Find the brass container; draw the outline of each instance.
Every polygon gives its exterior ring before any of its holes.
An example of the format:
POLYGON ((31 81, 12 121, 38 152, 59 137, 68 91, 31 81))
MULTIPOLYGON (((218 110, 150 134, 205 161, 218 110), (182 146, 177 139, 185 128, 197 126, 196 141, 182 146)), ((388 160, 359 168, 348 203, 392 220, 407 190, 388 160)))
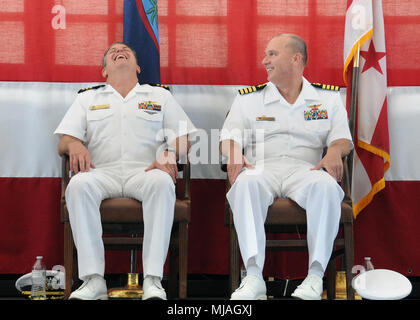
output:
POLYGON ((138 277, 138 273, 128 273, 128 277, 127 284, 124 288, 115 288, 108 290, 108 297, 110 298, 121 299, 141 299, 143 293, 142 288, 139 284, 138 277))
MULTIPOLYGON (((337 271, 336 274, 336 295, 335 299, 340 300, 347 300, 346 285, 346 275, 345 271, 337 271)), ((325 289, 322 296, 322 299, 327 299, 327 294, 325 289)), ((361 298, 356 292, 355 295, 355 300, 361 300, 361 298)))

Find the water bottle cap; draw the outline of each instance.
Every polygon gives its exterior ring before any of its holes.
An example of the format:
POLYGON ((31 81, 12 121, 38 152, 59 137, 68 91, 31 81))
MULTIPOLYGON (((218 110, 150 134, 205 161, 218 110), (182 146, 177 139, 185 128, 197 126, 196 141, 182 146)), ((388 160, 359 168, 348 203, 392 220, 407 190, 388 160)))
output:
POLYGON ((43 256, 37 256, 36 259, 43 259, 43 256))
POLYGON ((371 260, 371 257, 366 257, 363 259, 367 260, 371 260))

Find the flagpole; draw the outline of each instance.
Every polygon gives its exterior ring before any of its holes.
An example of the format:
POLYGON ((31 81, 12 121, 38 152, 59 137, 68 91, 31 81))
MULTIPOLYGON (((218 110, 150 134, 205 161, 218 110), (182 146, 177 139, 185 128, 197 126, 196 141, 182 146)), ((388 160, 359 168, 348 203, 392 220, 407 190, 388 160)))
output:
MULTIPOLYGON (((357 109, 358 86, 359 74, 359 67, 360 47, 360 43, 357 44, 357 49, 353 58, 352 84, 351 90, 350 105, 350 109, 349 124, 350 130, 354 145, 358 142, 354 140, 355 136, 356 109, 357 109)), ((349 190, 351 194, 352 183, 353 177, 352 178, 354 158, 355 146, 351 152, 348 157, 349 182, 349 190)))

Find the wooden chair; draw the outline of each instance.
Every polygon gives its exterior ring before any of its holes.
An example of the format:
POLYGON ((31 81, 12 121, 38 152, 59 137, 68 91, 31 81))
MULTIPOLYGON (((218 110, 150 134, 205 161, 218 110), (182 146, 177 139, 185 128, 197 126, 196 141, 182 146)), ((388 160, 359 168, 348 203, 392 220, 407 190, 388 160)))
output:
MULTIPOLYGON (((266 250, 295 251, 307 250, 307 243, 306 238, 295 239, 298 231, 300 236, 306 234, 306 212, 295 202, 288 198, 276 198, 268 210, 265 226, 267 236, 266 245, 266 250), (284 234, 281 239, 269 239, 268 234, 284 234)), ((354 298, 354 291, 351 286, 352 274, 351 270, 353 266, 354 262, 353 231, 353 219, 352 202, 350 197, 349 176, 347 163, 346 159, 343 159, 344 167, 344 176, 341 185, 345 193, 345 197, 342 203, 341 208, 340 230, 334 243, 333 251, 326 271, 327 299, 335 299, 336 279, 336 259, 344 254, 346 278, 346 288, 347 298, 353 300, 354 298)), ((225 224, 229 227, 230 241, 230 289, 232 293, 239 286, 241 258, 237 236, 233 221, 233 214, 226 199, 226 219, 225 224)), ((226 165, 222 165, 222 170, 226 172, 226 165)), ((229 180, 227 186, 227 191, 230 189, 229 180)))
MULTIPOLYGON (((105 250, 141 250, 143 239, 141 236, 143 233, 143 215, 141 202, 130 198, 113 198, 103 200, 100 207, 101 216, 103 231, 103 239, 105 250)), ((178 277, 178 295, 180 299, 185 299, 187 295, 187 269, 188 247, 188 226, 191 219, 190 207, 190 166, 187 159, 187 164, 178 165, 178 170, 183 172, 182 186, 176 186, 177 190, 182 189, 176 200, 174 217, 169 250, 169 271, 168 298, 172 299, 177 296, 176 290, 177 286, 177 275, 178 277)), ((65 191, 70 179, 69 174, 69 160, 68 156, 62 156, 62 183, 61 206, 61 219, 64 226, 64 265, 66 272, 66 285, 64 297, 68 298, 72 289, 72 281, 77 279, 77 259, 76 250, 73 239, 65 198, 65 191)))

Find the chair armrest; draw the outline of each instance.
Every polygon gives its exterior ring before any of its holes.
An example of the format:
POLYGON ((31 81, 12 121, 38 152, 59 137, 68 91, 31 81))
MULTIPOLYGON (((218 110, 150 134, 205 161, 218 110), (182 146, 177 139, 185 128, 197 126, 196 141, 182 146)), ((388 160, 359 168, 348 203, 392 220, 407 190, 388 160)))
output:
POLYGON ((65 193, 66 189, 70 179, 70 169, 69 156, 66 154, 65 154, 61 156, 62 162, 61 171, 62 169, 62 180, 61 197, 64 201, 65 193))
POLYGON ((352 202, 351 191, 350 182, 352 178, 350 175, 349 166, 349 161, 350 157, 348 156, 343 158, 343 178, 340 184, 345 194, 343 201, 351 206, 352 206, 352 202))
POLYGON ((68 213, 65 209, 66 200, 65 199, 65 195, 66 189, 70 179, 70 169, 69 156, 66 154, 61 156, 62 162, 61 170, 62 170, 61 191, 61 222, 64 223, 68 223, 69 221, 68 213))
MULTIPOLYGON (((233 218, 230 214, 230 207, 227 199, 225 196, 225 226, 229 226, 233 224, 233 218)), ((231 187, 231 185, 228 177, 227 176, 225 185, 226 187, 226 194, 228 193, 231 187)), ((221 169, 222 171, 227 173, 227 164, 223 164, 222 162, 221 167, 221 169)))
POLYGON ((190 176, 191 172, 190 163, 187 155, 186 159, 186 163, 177 163, 178 171, 183 173, 183 175, 182 182, 183 180, 181 194, 178 194, 178 191, 177 194, 177 198, 183 200, 190 200, 190 176))

